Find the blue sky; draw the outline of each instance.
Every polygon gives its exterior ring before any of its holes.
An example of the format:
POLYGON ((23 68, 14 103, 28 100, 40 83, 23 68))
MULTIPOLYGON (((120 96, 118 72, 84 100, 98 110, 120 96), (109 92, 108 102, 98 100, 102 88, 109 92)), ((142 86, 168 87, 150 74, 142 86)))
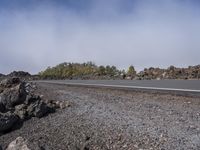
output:
POLYGON ((200 1, 196 0, 0 0, 0 72, 5 73, 15 70, 24 70, 32 73, 36 73, 45 68, 65 61, 78 62, 93 61, 99 65, 104 64, 115 65, 120 68, 126 68, 130 65, 134 65, 139 70, 149 66, 160 67, 167 67, 170 65, 175 65, 181 67, 192 65, 200 64, 199 58, 200 54, 200 1))

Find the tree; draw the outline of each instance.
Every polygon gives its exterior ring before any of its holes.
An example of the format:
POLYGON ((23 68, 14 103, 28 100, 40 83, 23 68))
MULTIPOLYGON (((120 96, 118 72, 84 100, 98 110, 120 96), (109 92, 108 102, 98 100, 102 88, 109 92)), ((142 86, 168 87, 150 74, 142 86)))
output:
POLYGON ((101 75, 105 75, 106 74, 106 70, 104 66, 99 66, 98 70, 98 74, 101 76, 101 75))
POLYGON ((129 77, 134 78, 136 76, 136 72, 134 66, 131 65, 128 69, 127 74, 129 77))
POLYGON ((53 79, 64 79, 69 78, 67 79, 76 78, 85 78, 83 77, 88 76, 92 77, 96 75, 103 76, 107 76, 114 77, 119 74, 120 71, 114 66, 105 66, 107 67, 101 66, 96 66, 93 62, 81 63, 69 63, 65 62, 60 64, 59 64, 54 67, 49 67, 45 70, 39 73, 39 74, 42 78, 53 79))
POLYGON ((107 75, 108 75, 112 77, 118 74, 118 72, 119 72, 115 66, 111 66, 107 65, 105 69, 106 76, 107 75))

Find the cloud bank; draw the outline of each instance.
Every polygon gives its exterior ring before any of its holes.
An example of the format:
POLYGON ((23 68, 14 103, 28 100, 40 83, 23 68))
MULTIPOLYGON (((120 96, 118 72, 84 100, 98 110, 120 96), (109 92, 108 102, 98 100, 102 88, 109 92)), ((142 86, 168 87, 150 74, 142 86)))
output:
POLYGON ((140 1, 122 0, 101 1, 89 0, 84 3, 80 0, 79 2, 65 1, 59 1, 55 4, 54 1, 42 1, 44 2, 35 1, 30 4, 22 3, 15 5, 11 3, 1 6, 0 11, 0 72, 4 73, 8 73, 14 70, 24 70, 32 73, 36 73, 49 66, 52 66, 62 62, 78 62, 93 61, 99 65, 107 65, 105 64, 115 65, 120 68, 126 68, 130 65, 133 65, 140 70, 145 67, 166 67, 170 65, 174 65, 182 67, 190 65, 200 64, 199 55, 200 57, 200 10, 198 1, 178 0, 159 1, 157 0, 150 1, 144 0, 140 1))

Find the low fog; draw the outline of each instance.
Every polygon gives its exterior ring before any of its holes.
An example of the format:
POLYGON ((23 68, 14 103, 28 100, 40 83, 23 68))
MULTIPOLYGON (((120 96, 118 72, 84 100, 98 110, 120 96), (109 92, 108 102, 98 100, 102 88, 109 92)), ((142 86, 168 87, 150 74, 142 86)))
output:
POLYGON ((134 65, 137 70, 152 66, 165 68, 171 65, 182 67, 200 64, 199 55, 200 57, 200 14, 199 3, 195 1, 179 0, 160 1, 156 0, 150 1, 145 0, 135 1, 112 0, 108 2, 105 0, 99 2, 91 0, 86 3, 73 4, 65 3, 64 1, 56 3, 50 3, 50 1, 32 3, 30 6, 20 4, 15 6, 9 5, 0 6, 0 73, 8 73, 14 70, 23 70, 33 73, 37 73, 49 66, 53 66, 63 62, 83 62, 92 61, 99 65, 115 65, 120 68, 126 68, 130 65, 134 65))

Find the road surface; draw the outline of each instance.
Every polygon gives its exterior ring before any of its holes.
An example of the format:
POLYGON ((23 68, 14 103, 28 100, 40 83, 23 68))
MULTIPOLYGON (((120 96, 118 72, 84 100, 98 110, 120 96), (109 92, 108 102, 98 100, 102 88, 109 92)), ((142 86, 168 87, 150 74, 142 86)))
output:
POLYGON ((60 84, 73 85, 85 86, 96 87, 106 87, 130 89, 147 90, 167 91, 187 92, 194 93, 200 93, 200 80, 42 80, 37 82, 43 82, 60 84))

